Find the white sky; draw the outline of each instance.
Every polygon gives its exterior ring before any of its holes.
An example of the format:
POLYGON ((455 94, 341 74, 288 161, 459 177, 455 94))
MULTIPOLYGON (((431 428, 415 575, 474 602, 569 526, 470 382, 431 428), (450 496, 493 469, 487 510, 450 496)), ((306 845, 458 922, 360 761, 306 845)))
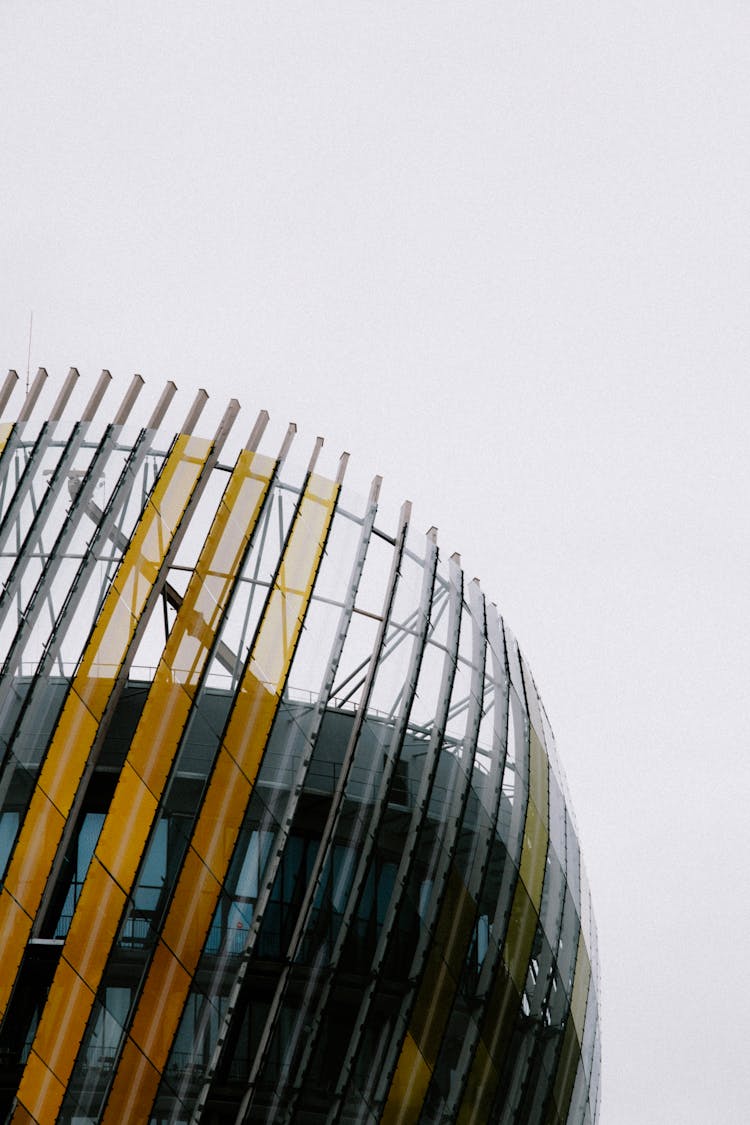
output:
POLYGON ((293 418, 307 447, 318 432, 327 436, 323 469, 332 472, 342 448, 353 453, 348 480, 366 490, 373 473, 384 473, 386 504, 413 499, 416 526, 438 525, 442 550, 458 551, 519 636, 547 706, 573 795, 594 897, 603 967, 604 1066, 601 1125, 747 1122, 750 1099, 747 852, 749 615, 747 499, 750 332, 750 7, 738 1, 638 0, 351 3, 84 3, 0 0, 0 364, 26 372, 29 309, 35 310, 31 361, 59 378, 77 364, 88 394, 102 366, 119 378, 118 402, 133 371, 142 372, 154 399, 168 377, 180 386, 177 426, 199 384, 208 386, 215 421, 231 394, 243 401, 243 433, 264 405, 272 414, 271 446, 293 418))

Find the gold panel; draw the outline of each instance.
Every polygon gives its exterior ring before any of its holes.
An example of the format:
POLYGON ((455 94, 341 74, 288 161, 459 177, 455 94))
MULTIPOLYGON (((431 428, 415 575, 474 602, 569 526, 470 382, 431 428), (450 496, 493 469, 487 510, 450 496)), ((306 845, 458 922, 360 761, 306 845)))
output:
MULTIPOLYGON (((67 960, 94 991, 98 986, 101 974, 102 953, 110 948, 118 930, 126 899, 124 892, 94 856, 91 862, 66 940, 61 967, 67 960)), ((56 973, 54 990, 49 994, 54 997, 58 984, 62 987, 62 980, 58 982, 56 973)), ((44 1058, 48 1057, 35 1040, 35 1047, 44 1058)), ((47 1008, 45 1008, 40 1025, 40 1030, 47 1017, 47 1008)))
MULTIPOLYGON (((53 1073, 63 1080, 71 1068, 80 1044, 78 1029, 84 1027, 95 998, 94 994, 81 978, 65 961, 61 961, 55 974, 61 986, 49 997, 45 1006, 45 1017, 40 1025, 35 1038, 34 1050, 53 1073)), ((36 1111, 29 1097, 23 1097, 24 1104, 36 1115, 36 1111)), ((20 1090, 30 1089, 24 1075, 20 1090)))
MULTIPOLYGON (((134 1021, 130 1038, 159 1070, 164 1066, 171 1044, 170 1027, 176 1013, 179 1020, 183 998, 187 995, 191 980, 185 969, 170 950, 161 941, 157 947, 150 967, 147 986, 142 995, 134 1021)), ((127 1061, 124 1054, 123 1064, 127 1061)))
POLYGON ((457 1118, 457 1125, 485 1125, 490 1113, 495 1090, 499 1081, 499 1074, 485 1046, 480 1039, 469 1075, 468 1082, 461 1101, 457 1118))
MULTIPOLYGON (((481 1038, 469 1075, 469 1082, 458 1119, 461 1124, 484 1121, 484 1117, 476 1115, 469 1099, 469 1091, 473 1091, 472 1097, 482 1099, 482 1104, 491 1105, 498 1081, 498 1076, 518 1012, 525 984, 538 918, 538 908, 529 896, 523 882, 519 879, 516 885, 502 956, 483 1018, 481 1038)), ((543 823, 541 816, 536 812, 539 822, 543 823)), ((534 808, 530 801, 529 809, 534 808)))
MULTIPOLYGON (((195 970, 213 915, 220 892, 220 884, 191 846, 187 852, 172 902, 189 901, 189 908, 181 913, 171 908, 163 930, 163 941, 182 962, 190 974, 195 970)), ((151 979, 150 974, 142 999, 146 997, 151 979)))
MULTIPOLYGON (((457 981, 443 958, 441 948, 434 945, 430 950, 425 966, 423 980, 418 992, 409 1027, 409 1037, 414 1039, 421 1053, 430 1067, 434 1067, 440 1045, 444 1023, 450 1010, 457 987, 457 981)), ((389 1095, 389 1102, 394 1093, 392 1089, 389 1095)))
POLYGON ((37 1124, 28 1112, 22 1105, 18 1104, 13 1114, 12 1125, 37 1125, 37 1124))
POLYGON ((458 1120, 462 1125, 473 1123, 484 1125, 491 1107, 520 1006, 520 995, 505 965, 501 963, 493 984, 492 992, 484 1015, 482 1032, 470 1070, 466 1089, 462 1099, 458 1120))
POLYGON ((228 751, 250 781, 254 781, 265 746, 265 731, 269 728, 274 716, 279 702, 276 694, 254 676, 253 671, 248 671, 243 680, 235 701, 225 744, 228 751))
POLYGON ((454 999, 462 966, 470 943, 476 910, 476 906, 454 865, 450 867, 445 896, 438 917, 435 933, 418 990, 407 1036, 404 1042, 386 1103, 386 1114, 398 1113, 405 1073, 410 1075, 419 1061, 428 1069, 423 1089, 421 1079, 415 1078, 415 1085, 410 1094, 410 1104, 417 1118, 428 1087, 430 1069, 435 1065, 446 1020, 454 999), (411 1062, 414 1050, 418 1053, 417 1063, 411 1062), (421 1089, 421 1100, 417 1098, 417 1089, 421 1089))
POLYGON ((417 1122, 428 1088, 432 1072, 411 1035, 407 1031, 389 1093, 389 1097, 380 1120, 383 1125, 404 1125, 417 1122))
MULTIPOLYGON (((53 857, 64 827, 64 818, 46 795, 38 787, 33 794, 31 804, 16 845, 5 881, 5 887, 28 915, 29 930, 43 893, 47 876, 47 869, 41 869, 37 859, 39 853, 53 857)), ((3 928, 3 899, 0 903, 0 932, 3 928)), ((4 957, 8 956, 9 950, 7 944, 4 948, 4 957)))
POLYGON ((169 458, 169 465, 173 467, 173 472, 161 472, 151 495, 151 502, 162 518, 165 525, 172 531, 176 528, 186 507, 187 502, 185 496, 190 494, 193 484, 198 478, 211 449, 212 441, 197 436, 182 434, 177 437, 169 458))
POLYGON ((9 1000, 31 927, 31 920, 7 889, 3 888, 0 898, 0 946, 3 950, 3 963, 0 975, 0 1021, 4 1015, 9 1000))
MULTIPOLYGON (((210 443, 197 439, 178 438, 153 490, 154 503, 148 503, 125 553, 88 642, 56 728, 9 867, 5 886, 29 914, 27 919, 12 918, 13 939, 4 946, 5 970, 0 987, 0 1013, 4 1012, 39 903, 55 859, 62 833, 113 687, 115 677, 125 659, 140 615, 171 543, 173 532, 188 504, 211 447, 210 443), (126 591, 135 614, 131 613, 120 591, 126 591)), ((58 986, 56 974, 45 1008, 53 1013, 65 994, 64 986, 58 986)), ((6 927, 5 910, 16 911, 13 900, 4 895, 0 899, 0 934, 6 927)), ((101 951, 102 965, 106 959, 106 951, 101 951)))
POLYGON ((152 792, 135 772, 126 759, 96 846, 95 855, 100 862, 128 893, 131 889, 137 868, 147 843, 151 827, 157 811, 157 800, 152 792))
POLYGON ((55 1122, 65 1094, 65 1087, 33 1051, 27 1061, 19 1093, 19 1102, 11 1120, 11 1125, 43 1125, 47 1122, 55 1122))
POLYGON ((227 752, 222 748, 217 759, 210 783, 211 799, 210 809, 204 809, 196 825, 191 845, 210 870, 216 873, 220 880, 228 868, 251 789, 250 783, 227 752))
MULTIPOLYGON (((81 701, 76 692, 70 691, 55 732, 52 745, 43 765, 39 779, 39 787, 55 805, 63 817, 67 817, 72 805, 80 778, 85 767, 87 752, 96 735, 98 721, 81 701)), ((31 817, 31 808, 26 818, 27 824, 31 817)))
POLYGON ((160 1076, 146 1057, 131 1041, 127 1041, 124 1047, 122 1065, 126 1066, 128 1071, 132 1076, 132 1082, 129 1087, 122 1090, 118 1093, 116 1101, 110 1096, 103 1120, 121 1125, 128 1123, 139 1125, 149 1121, 151 1104, 153 1096, 150 1092, 154 1084, 158 1084, 160 1076))
POLYGON ((549 803, 548 788, 549 782, 548 775, 549 765, 547 755, 543 745, 534 727, 529 723, 530 737, 530 796, 542 814, 546 824, 548 820, 548 807, 549 803))
POLYGON ((524 990, 532 946, 538 920, 537 909, 520 880, 516 885, 506 937, 502 952, 503 960, 520 994, 524 990))
POLYGON ((570 1018, 565 1029, 560 1057, 556 1072, 553 1094, 561 1119, 566 1121, 580 1056, 580 1049, 573 1022, 570 1018))
MULTIPOLYGON (((165 964, 162 946, 145 980, 131 1034, 157 1069, 137 1080, 150 1084, 150 1107, 172 1042, 230 862, 232 850, 243 819, 309 601, 339 488, 338 484, 311 477, 295 518, 276 581, 264 611, 253 651, 234 703, 216 769, 212 773, 185 861, 163 930, 163 937, 182 962, 179 975, 175 967, 165 964), (238 788, 245 800, 236 800, 228 787, 240 778, 231 768, 230 757, 248 778, 238 788), (195 848, 203 851, 213 873, 198 858, 195 848), (158 1045, 154 1039, 158 1023, 158 1045)), ((135 1080, 135 1055, 128 1049, 116 1072, 104 1125, 120 1125, 119 1108, 135 1080)))
POLYGON ((579 1043, 583 1040, 586 1007, 591 974, 590 963, 582 931, 580 931, 571 1001, 571 1013, 579 1043))
POLYGON ((541 905, 542 893, 546 868, 548 833, 546 819, 541 813, 533 800, 529 800, 525 824, 520 869, 520 874, 532 901, 539 911, 541 905))
MULTIPOLYGON (((68 935, 36 1039, 43 1033, 48 1014, 66 998, 66 959, 77 968, 96 991, 118 930, 125 899, 132 889, 188 715, 197 686, 275 470, 275 461, 243 451, 231 476, 213 522, 166 645, 101 832, 68 935), (233 508, 242 502, 242 518, 233 508)), ((136 530, 125 561, 132 560, 131 569, 118 572, 111 598, 100 615, 81 676, 87 701, 103 710, 126 640, 130 637, 187 501, 204 461, 197 459, 184 472, 162 473, 144 517, 136 530), (100 677, 106 669, 110 679, 100 677)), ((179 438, 173 455, 192 448, 208 454, 209 445, 199 439, 179 438)), ((82 1038, 89 1012, 79 1008, 72 1037, 82 1038)), ((194 945, 203 943, 192 914, 187 929, 194 945)), ((64 1075, 68 1080, 75 1059, 67 1058, 64 1075)), ((237 781, 237 767, 229 763, 234 785, 237 781)), ((137 1051, 138 1066, 151 1067, 137 1051)), ((46 1059, 49 1047, 35 1046, 46 1059)))

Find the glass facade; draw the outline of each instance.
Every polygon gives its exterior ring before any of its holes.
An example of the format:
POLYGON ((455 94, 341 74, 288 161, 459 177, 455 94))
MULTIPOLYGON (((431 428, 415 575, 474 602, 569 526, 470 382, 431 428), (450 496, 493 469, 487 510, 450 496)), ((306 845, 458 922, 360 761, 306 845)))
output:
POLYGON ((221 460, 236 410, 232 403, 212 439, 192 434, 200 402, 177 437, 163 436, 160 409, 139 429, 128 422, 138 386, 132 385, 112 423, 95 422, 105 380, 78 421, 34 420, 30 409, 0 430, 0 1121, 18 1125, 318 1123, 522 1123, 592 1125, 597 1120, 600 1047, 597 944, 588 886, 549 723, 517 641, 477 582, 465 580, 458 557, 443 558, 434 531, 415 533, 408 503, 389 527, 378 516, 379 478, 364 498, 343 486, 345 456, 333 480, 316 471, 318 444, 304 470, 293 467, 291 428, 280 450, 260 452, 265 415, 235 459, 221 460))

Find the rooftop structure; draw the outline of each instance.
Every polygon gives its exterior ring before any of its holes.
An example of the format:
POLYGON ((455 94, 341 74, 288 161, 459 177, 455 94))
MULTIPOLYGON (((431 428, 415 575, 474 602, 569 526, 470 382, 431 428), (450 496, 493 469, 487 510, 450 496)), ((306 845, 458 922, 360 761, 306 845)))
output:
MULTIPOLYGON (((494 604, 462 572, 459 556, 441 556, 435 530, 414 531, 408 502, 391 527, 378 519, 379 478, 361 499, 345 489, 346 454, 330 479, 317 472, 320 439, 295 468, 292 425, 279 448, 261 449, 267 418, 262 411, 237 456, 221 460, 239 408, 231 401, 214 436, 196 436, 205 393, 199 393, 177 435, 160 430, 175 389, 170 383, 150 416, 132 425, 140 378, 104 420, 100 406, 111 379, 105 371, 79 418, 65 414, 79 375, 72 370, 47 417, 34 417, 45 373, 39 372, 14 422, 0 427, 0 1119, 16 1125, 299 1123, 594 1123, 597 1117, 600 1050, 596 935, 577 836, 551 730, 527 663, 494 604)), ((0 392, 3 413, 16 381, 12 372, 0 392)))

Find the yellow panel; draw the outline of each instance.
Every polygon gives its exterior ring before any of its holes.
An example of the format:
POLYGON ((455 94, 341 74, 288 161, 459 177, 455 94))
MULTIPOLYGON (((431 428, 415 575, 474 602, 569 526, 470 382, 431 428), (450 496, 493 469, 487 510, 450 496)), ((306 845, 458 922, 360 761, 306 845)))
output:
POLYGON ((257 641, 252 660, 252 670, 257 679, 271 687, 282 682, 301 623, 302 614, 307 603, 338 487, 331 482, 315 477, 310 481, 310 489, 316 488, 320 500, 314 499, 308 491, 295 521, 266 612, 269 628, 262 629, 257 641), (314 554, 315 569, 310 567, 311 550, 314 554))
POLYGON ((235 701, 225 742, 226 748, 249 779, 254 781, 265 746, 266 735, 275 714, 279 699, 249 671, 244 678, 235 701))
POLYGON ((127 1123, 138 1125, 149 1121, 152 1098, 151 1089, 159 1082, 160 1076, 151 1064, 131 1041, 126 1041, 120 1066, 132 1077, 130 1083, 119 1090, 115 1098, 110 1096, 103 1120, 111 1125, 123 1125, 127 1123))
POLYGON ((0 947, 3 951, 2 973, 0 973, 0 1021, 4 1015, 31 928, 32 921, 5 888, 0 895, 0 947))
POLYGON ((436 927, 435 942, 439 947, 454 976, 458 977, 461 971, 471 938, 475 920, 476 904, 455 867, 451 865, 444 899, 436 927))
POLYGON ((383 1125, 405 1125, 418 1121, 422 1105, 426 1095, 432 1073, 411 1035, 407 1033, 399 1058, 386 1103, 380 1120, 383 1125))
POLYGON ((173 682, 167 671, 160 664, 156 674, 139 723, 132 740, 127 762, 155 796, 161 796, 173 762, 189 714, 192 701, 192 692, 181 685, 173 682))
POLYGON ((14 1111, 12 1119, 12 1125, 38 1125, 29 1113, 22 1105, 18 1104, 14 1111))
MULTIPOLYGON (((149 972, 147 985, 142 994, 132 1028, 131 1039, 159 1070, 166 1061, 171 1043, 170 1028, 174 1020, 179 1021, 183 1002, 190 988, 191 979, 175 956, 160 942, 155 952, 149 972)), ((118 1071, 120 1089, 130 1083, 125 1078, 122 1063, 118 1071)))
POLYGON ((579 1044, 583 1038, 586 1007, 591 973, 589 960, 582 931, 579 940, 571 1001, 571 1013, 576 1030, 579 1044))
POLYGON ((290 624, 295 621, 302 602, 301 595, 277 587, 273 590, 266 612, 264 625, 266 626, 260 635, 253 655, 252 670, 258 681, 266 685, 269 691, 273 692, 273 686, 280 680, 282 672, 289 658, 294 639, 290 624))
POLYGON ((14 423, 0 423, 0 453, 3 450, 14 428, 14 423))
MULTIPOLYGON (((114 795, 81 894, 37 1034, 35 1049, 55 1023, 55 1012, 68 991, 68 960, 96 991, 118 930, 126 893, 130 893, 158 808, 158 799, 162 793, 189 714, 193 694, 205 664, 248 541, 254 529, 275 469, 275 461, 242 451, 227 487, 224 501, 220 504, 166 645, 114 795), (242 503, 241 518, 233 505, 242 503)), ((89 705, 102 712, 117 671, 176 525, 186 502, 185 484, 196 481, 202 462, 197 461, 176 487, 172 482, 165 493, 164 481, 176 479, 164 473, 130 546, 100 618, 76 683, 89 705)), ((195 911, 187 920, 185 944, 200 951, 204 936, 195 911)), ((71 1041, 82 1037, 90 1011, 78 1007, 68 1020, 71 1041)), ((208 444, 183 438, 176 444, 176 453, 189 443, 206 455, 208 444)), ((74 1059, 57 1060, 65 1082, 69 1079, 74 1059)), ((226 758, 234 789, 243 781, 235 766, 226 758)), ((133 1056, 137 1068, 151 1069, 136 1050, 133 1056)), ((86 740, 92 743, 96 730, 91 730, 86 740)), ((200 923, 210 926, 210 915, 200 923)), ((47 1044, 39 1052, 46 1058, 47 1044)))
POLYGON ((524 990, 532 946, 538 920, 537 909, 519 880, 516 886, 506 938, 502 951, 504 964, 506 965, 519 993, 524 990))
MULTIPOLYGON (((95 990, 98 986, 110 947, 115 938, 126 901, 125 894, 99 862, 93 858, 74 914, 66 941, 63 962, 67 960, 84 980, 95 990)), ((49 995, 51 999, 58 988, 64 988, 64 981, 59 981, 56 974, 49 995)), ((39 1027, 44 1023, 47 1017, 46 1007, 39 1027)), ((37 1043, 36 1048, 42 1056, 47 1057, 37 1043)))
POLYGON ((451 866, 445 895, 436 926, 434 939, 426 963, 409 1026, 409 1032, 430 1067, 435 1065, 445 1023, 456 992, 459 977, 470 943, 476 910, 476 906, 455 867, 451 866))
MULTIPOLYGON (((252 788, 245 787, 245 802, 235 802, 227 792, 227 770, 223 751, 232 757, 251 783, 255 779, 312 590, 339 486, 320 477, 309 483, 291 532, 280 571, 293 574, 298 589, 290 595, 287 589, 288 577, 280 577, 270 596, 268 604, 277 607, 264 613, 256 642, 232 710, 222 750, 220 767, 212 775, 194 833, 194 843, 205 851, 213 869, 213 876, 190 847, 163 929, 164 940, 175 951, 190 974, 183 983, 176 966, 152 962, 135 1016, 132 1035, 160 1071, 166 1059, 217 903, 252 788), (155 1023, 166 1048, 162 1052, 151 1042, 156 1032, 155 1023), (223 817, 223 832, 217 832, 218 818, 223 817), (264 653, 263 672, 256 657, 264 653)), ((121 1106, 134 1080, 133 1064, 123 1058, 114 1079, 109 1106, 121 1106)), ((149 1109, 158 1088, 159 1072, 138 1077, 138 1082, 151 1083, 149 1109)), ((104 1125, 119 1125, 121 1118, 108 1108, 104 1125)), ((141 1090, 146 1104, 145 1084, 141 1090)))
POLYGON ((414 1040, 424 1058, 431 1067, 435 1065, 443 1030, 443 1026, 453 1001, 457 986, 457 980, 451 973, 438 948, 432 947, 428 956, 409 1027, 409 1034, 414 1040))
POLYGON ((130 891, 138 864, 145 848, 157 809, 156 797, 134 771, 126 759, 94 853, 97 858, 126 891, 130 891))
MULTIPOLYGON (((45 1005, 44 1018, 39 1027, 34 1044, 34 1050, 50 1070, 63 1080, 69 1075, 79 1047, 81 1036, 78 1029, 84 1028, 95 999, 94 994, 71 967, 63 959, 56 970, 55 979, 60 986, 51 990, 45 1005)), ((34 1112, 34 1108, 27 1096, 23 1102, 34 1112)), ((24 1077, 21 1088, 29 1088, 24 1077)))
POLYGON ((482 1022, 482 1036, 478 1043, 457 1119, 459 1125, 485 1125, 495 1094, 520 1005, 520 995, 504 964, 500 964, 482 1022))
POLYGON ((457 1125, 484 1125, 489 1117, 495 1090, 499 1081, 499 1074, 484 1044, 480 1041, 477 1048, 457 1117, 457 1125))
POLYGON ((530 795, 543 815, 546 823, 548 819, 548 760, 546 752, 533 726, 529 723, 530 737, 530 795))
POLYGON ((520 871, 520 875, 537 910, 541 907, 542 892, 546 868, 548 834, 546 820, 531 799, 528 804, 524 832, 520 871))
MULTIPOLYGON (((31 804, 16 845, 4 886, 23 908, 31 920, 34 917, 43 893, 47 876, 47 869, 41 869, 37 860, 40 853, 51 864, 64 827, 64 818, 42 791, 37 788, 33 794, 31 804)), ((2 916, 0 912, 0 930, 2 930, 2 916)), ((4 946, 4 958, 8 948, 4 946)))
POLYGON ((500 1072, 521 1004, 521 995, 505 964, 501 962, 494 979, 491 992, 482 1021, 482 1042, 500 1072))
POLYGON ((245 809, 250 796, 250 783, 226 751, 221 749, 212 775, 208 795, 193 834, 192 846, 211 871, 216 872, 220 880, 228 868, 245 809))
MULTIPOLYGON (((67 816, 72 805, 79 780, 85 766, 88 750, 96 735, 98 723, 75 693, 71 692, 68 696, 54 736, 52 746, 43 765, 39 779, 39 786, 48 796, 63 816, 67 816)), ((26 819, 30 817, 31 809, 26 819)))
MULTIPOLYGON (((187 970, 192 974, 197 966, 220 893, 220 884, 190 847, 187 853, 173 899, 173 903, 180 901, 189 903, 189 907, 181 912, 171 908, 163 930, 164 941, 179 958, 187 970)), ((146 992, 151 982, 150 975, 146 992)))
POLYGON ((151 501, 169 528, 175 529, 186 507, 185 492, 190 493, 210 452, 212 444, 210 440, 190 435, 179 435, 176 440, 169 461, 174 467, 173 474, 162 472, 152 492, 151 501))
POLYGON ((568 1020, 565 1030, 560 1057, 557 1068, 553 1093, 562 1120, 566 1121, 580 1056, 579 1044, 576 1037, 574 1025, 572 1020, 568 1020))
POLYGON ((74 691, 93 715, 101 716, 107 704, 128 645, 135 631, 136 621, 116 594, 112 593, 97 621, 90 646, 87 650, 73 684, 74 691), (102 615, 106 612, 106 620, 102 615))
POLYGON ((55 1122, 65 1094, 65 1088, 36 1055, 32 1051, 26 1064, 23 1081, 19 1090, 19 1103, 11 1120, 11 1125, 27 1125, 31 1122, 35 1125, 44 1125, 55 1122))
POLYGON ((477 1052, 471 1066, 467 1090, 464 1095, 458 1120, 461 1125, 479 1125, 485 1121, 493 1100, 518 1012, 532 950, 537 918, 537 914, 522 882, 517 880, 503 952, 487 1005, 477 1052))
MULTIPOLYGON (((174 529, 175 514, 184 512, 203 464, 195 455, 201 449, 206 457, 210 447, 205 441, 196 445, 192 439, 179 439, 162 470, 154 490, 160 504, 148 505, 129 545, 90 638, 56 728, 9 867, 5 885, 32 918, 36 911, 54 860, 63 829, 113 686, 113 676, 124 660, 136 625, 117 589, 124 589, 131 573, 144 574, 144 544, 155 542, 150 527, 159 522, 157 557, 145 556, 161 565, 172 539, 163 536, 164 519, 174 529), (44 793, 55 803, 59 812, 52 808, 44 793), (183 455, 193 459, 187 464, 182 463, 183 455)), ((0 1012, 5 1009, 31 926, 12 918, 6 922, 5 911, 13 912, 12 899, 0 897, 0 935, 7 927, 13 934, 12 943, 4 946, 4 969, 0 990, 0 1012)), ((146 591, 137 583, 137 597, 145 601, 146 591)))
POLYGON ((526 979, 538 917, 537 911, 520 878, 516 886, 501 962, 498 968, 482 1022, 481 1038, 470 1072, 469 1081, 458 1119, 460 1125, 484 1122, 497 1087, 498 1077, 516 1020, 526 979))
POLYGON ((131 546, 139 553, 131 554, 130 550, 115 575, 112 586, 125 610, 137 621, 151 589, 157 577, 160 563, 165 554, 170 542, 169 530, 164 528, 160 518, 151 505, 147 503, 144 515, 135 532, 131 546))
POLYGON ((430 1070, 435 1065, 446 1021, 457 990, 458 980, 471 938, 476 906, 454 865, 450 868, 445 895, 438 918, 433 941, 418 990, 408 1032, 387 1098, 386 1111, 394 1121, 418 1120, 429 1082, 430 1070), (404 1086, 409 1088, 408 1101, 402 1101, 404 1086))

